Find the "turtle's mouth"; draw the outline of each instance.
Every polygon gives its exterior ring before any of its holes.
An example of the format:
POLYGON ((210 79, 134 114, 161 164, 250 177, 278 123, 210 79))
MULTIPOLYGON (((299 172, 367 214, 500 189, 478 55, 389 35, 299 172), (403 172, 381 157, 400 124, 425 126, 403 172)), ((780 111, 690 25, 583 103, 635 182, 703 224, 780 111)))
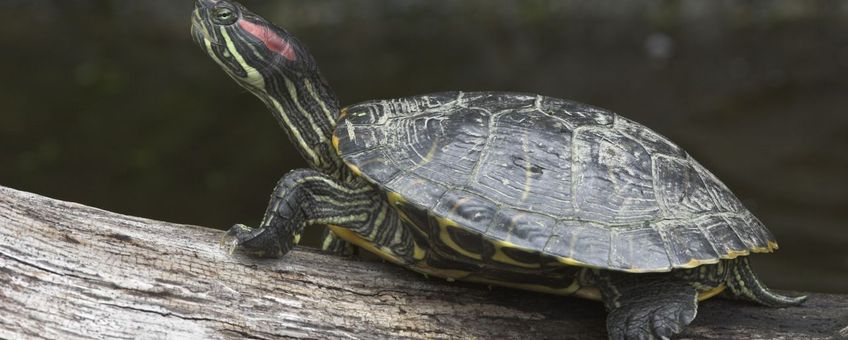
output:
POLYGON ((200 12, 201 9, 195 9, 192 15, 191 26, 191 30, 192 38, 196 44, 202 48, 206 47, 207 42, 216 45, 221 45, 214 34, 210 34, 208 30, 208 25, 204 24, 204 20, 201 15, 200 12))

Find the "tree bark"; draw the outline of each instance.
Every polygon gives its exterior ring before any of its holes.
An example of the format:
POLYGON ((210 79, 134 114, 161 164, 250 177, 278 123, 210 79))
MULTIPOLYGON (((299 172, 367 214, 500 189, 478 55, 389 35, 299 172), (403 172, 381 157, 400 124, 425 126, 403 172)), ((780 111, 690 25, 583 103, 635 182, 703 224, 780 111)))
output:
MULTIPOLYGON (((393 265, 332 256, 301 248, 278 260, 261 260, 228 255, 217 245, 223 231, 194 226, 174 224, 118 214, 0 187, 0 338, 248 338, 265 339, 285 337, 328 338, 455 338, 596 339, 605 337, 605 313, 600 303, 426 278, 393 265)), ((681 338, 753 339, 848 338, 848 296, 812 294, 809 301, 800 308, 772 309, 741 302, 713 299, 702 304, 696 320, 681 338)))

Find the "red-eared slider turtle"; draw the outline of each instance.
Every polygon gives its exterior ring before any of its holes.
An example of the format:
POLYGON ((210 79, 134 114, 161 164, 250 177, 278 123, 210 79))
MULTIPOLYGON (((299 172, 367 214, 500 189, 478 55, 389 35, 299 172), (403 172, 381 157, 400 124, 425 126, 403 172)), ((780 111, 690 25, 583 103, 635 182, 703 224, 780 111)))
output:
POLYGON ((328 225, 325 249, 339 251, 351 243, 411 270, 434 276, 602 300, 609 311, 607 322, 610 338, 666 338, 681 331, 696 316, 697 302, 725 290, 726 295, 774 307, 798 305, 805 297, 785 297, 767 290, 748 265, 747 254, 777 249, 774 237, 715 176, 669 140, 645 127, 607 110, 565 100, 535 95, 493 92, 450 92, 364 102, 342 109, 306 48, 289 33, 231 1, 200 0, 191 20, 194 39, 237 83, 260 98, 272 112, 311 168, 290 171, 278 182, 263 220, 258 228, 235 225, 223 240, 234 250, 265 257, 281 257, 297 244, 304 226, 328 225))

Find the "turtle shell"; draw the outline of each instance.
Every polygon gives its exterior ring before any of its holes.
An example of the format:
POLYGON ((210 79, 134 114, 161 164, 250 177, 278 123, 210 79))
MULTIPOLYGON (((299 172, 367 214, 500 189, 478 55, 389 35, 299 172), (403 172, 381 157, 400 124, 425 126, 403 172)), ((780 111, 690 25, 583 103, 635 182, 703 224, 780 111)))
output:
POLYGON ((366 102, 347 107, 337 125, 333 140, 340 155, 352 170, 383 190, 440 219, 498 244, 544 254, 567 264, 633 272, 660 272, 692 267, 755 252, 769 252, 778 247, 772 235, 756 217, 748 211, 725 185, 676 145, 650 129, 607 110, 567 100, 527 94, 488 92, 452 92, 366 102))

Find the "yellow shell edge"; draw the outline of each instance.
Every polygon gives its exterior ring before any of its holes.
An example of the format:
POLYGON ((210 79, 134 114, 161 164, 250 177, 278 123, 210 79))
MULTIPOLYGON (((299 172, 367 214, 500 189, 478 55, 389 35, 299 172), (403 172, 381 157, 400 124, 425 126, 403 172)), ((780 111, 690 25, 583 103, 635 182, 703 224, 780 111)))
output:
POLYGON ((382 258, 397 265, 406 266, 406 264, 399 258, 390 253, 388 250, 376 247, 373 243, 365 239, 353 232, 345 228, 334 225, 328 225, 328 228, 337 236, 355 245, 381 257, 382 258))

